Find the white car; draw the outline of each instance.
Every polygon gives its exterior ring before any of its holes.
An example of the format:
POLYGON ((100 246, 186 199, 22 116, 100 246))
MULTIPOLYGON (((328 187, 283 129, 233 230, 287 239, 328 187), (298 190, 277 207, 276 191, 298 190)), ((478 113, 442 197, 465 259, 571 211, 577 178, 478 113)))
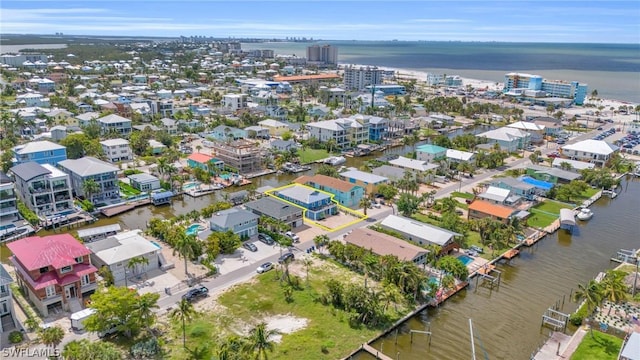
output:
POLYGON ((292 239, 294 243, 296 243, 300 242, 300 240, 299 236, 294 233, 290 231, 287 231, 284 235, 292 239))
POLYGON ((273 269, 273 263, 269 262, 266 262, 258 267, 256 271, 258 272, 256 273, 263 273, 273 269))

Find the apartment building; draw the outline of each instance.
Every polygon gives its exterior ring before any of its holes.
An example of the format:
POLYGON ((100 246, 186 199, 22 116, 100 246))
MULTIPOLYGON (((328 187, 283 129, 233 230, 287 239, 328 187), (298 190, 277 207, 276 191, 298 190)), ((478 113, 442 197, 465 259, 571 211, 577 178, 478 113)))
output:
POLYGON ((533 92, 540 91, 544 92, 547 96, 573 99, 577 105, 582 105, 587 94, 588 88, 588 84, 582 84, 577 81, 548 80, 543 78, 539 75, 535 75, 523 73, 509 73, 505 75, 504 88, 503 93, 513 92, 516 90, 525 90, 533 92))
POLYGON ((60 169, 69 176, 71 182, 71 186, 76 196, 87 198, 84 187, 84 183, 88 180, 94 180, 99 186, 99 190, 94 194, 90 194, 90 201, 97 203, 112 199, 118 199, 120 196, 117 175, 119 168, 101 160, 91 157, 82 157, 84 158, 66 160, 59 163, 60 169))
POLYGON ((101 129, 101 133, 104 134, 111 132, 115 132, 123 136, 127 136, 131 133, 132 129, 132 122, 131 120, 115 114, 111 114, 97 119, 98 124, 99 124, 101 129))
POLYGON ((263 169, 263 159, 265 155, 263 150, 258 147, 253 143, 245 140, 239 140, 228 143, 224 143, 216 142, 213 147, 214 155, 217 159, 222 160, 226 166, 236 170, 239 174, 246 174, 259 171, 263 169))
POLYGON ((247 108, 247 94, 227 94, 223 96, 223 104, 224 108, 229 109, 232 111, 236 111, 247 108))
POLYGON ((66 147, 49 141, 33 141, 20 145, 16 146, 12 149, 14 154, 16 165, 28 162, 35 162, 39 164, 48 164, 55 165, 59 162, 67 159, 66 147))
POLYGON ((133 160, 133 153, 130 147, 128 140, 120 138, 116 139, 110 139, 99 142, 102 146, 103 151, 108 161, 113 163, 121 161, 128 161, 133 160))
POLYGON ((359 66, 349 65, 344 68, 344 85, 347 90, 351 90, 364 91, 368 85, 377 85, 382 83, 384 71, 376 67, 366 66, 359 66))
POLYGON ((14 166, 10 169, 15 181, 15 186, 18 196, 27 207, 37 214, 40 218, 44 219, 73 212, 73 201, 70 183, 69 176, 63 172, 49 164, 40 164, 33 162, 28 162, 14 166))
POLYGON ((338 61, 338 48, 334 46, 330 45, 314 45, 307 47, 306 51, 307 59, 307 63, 315 64, 320 65, 337 65, 338 61))
POLYGON ((35 236, 14 241, 6 245, 13 254, 10 259, 15 267, 18 285, 42 315, 46 317, 51 313, 58 313, 62 311, 75 312, 82 309, 83 298, 93 293, 97 288, 96 276, 97 268, 91 264, 90 255, 91 251, 69 234, 61 234, 43 237, 35 236))

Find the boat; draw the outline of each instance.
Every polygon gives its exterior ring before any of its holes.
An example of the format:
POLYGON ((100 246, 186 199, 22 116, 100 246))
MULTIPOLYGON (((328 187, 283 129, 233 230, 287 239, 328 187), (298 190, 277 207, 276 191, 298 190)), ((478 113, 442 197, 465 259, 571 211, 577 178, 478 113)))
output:
POLYGON ((346 158, 342 156, 338 156, 334 157, 330 157, 324 160, 324 163, 327 164, 335 166, 337 165, 341 165, 345 163, 346 163, 346 158))
POLYGON ((582 208, 576 216, 579 220, 585 221, 590 219, 593 217, 593 213, 590 209, 586 208, 582 208))

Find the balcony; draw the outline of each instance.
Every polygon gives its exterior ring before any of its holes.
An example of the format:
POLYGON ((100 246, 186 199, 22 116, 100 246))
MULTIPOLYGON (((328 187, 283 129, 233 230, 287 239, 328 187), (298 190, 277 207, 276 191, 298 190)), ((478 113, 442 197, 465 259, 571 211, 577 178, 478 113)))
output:
POLYGON ((90 283, 81 285, 81 293, 83 294, 87 292, 92 291, 97 289, 97 281, 96 283, 95 281, 90 283))
POLYGON ((40 299, 41 303, 45 305, 49 305, 62 300, 62 298, 61 294, 55 294, 55 295, 47 297, 42 298, 40 299))

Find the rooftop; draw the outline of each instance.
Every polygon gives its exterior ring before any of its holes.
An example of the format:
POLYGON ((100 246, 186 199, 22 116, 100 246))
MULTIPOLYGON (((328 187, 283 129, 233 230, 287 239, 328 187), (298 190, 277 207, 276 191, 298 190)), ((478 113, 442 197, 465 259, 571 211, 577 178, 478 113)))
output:
POLYGON ((59 150, 62 149, 66 149, 66 147, 49 141, 43 140, 45 141, 32 141, 23 145, 15 146, 13 149, 16 154, 21 155, 29 154, 38 152, 59 150))
POLYGON ((572 144, 563 146, 561 150, 569 150, 589 153, 603 155, 608 155, 618 150, 618 147, 601 140, 588 139, 572 144))
POLYGON ((131 122, 131 120, 115 114, 111 114, 97 119, 97 121, 102 123, 109 124, 127 122, 131 122))
POLYGON ((48 266, 53 266, 56 270, 66 266, 76 264, 76 258, 87 255, 91 253, 85 246, 69 234, 60 234, 42 237, 38 236, 34 236, 25 238, 8 243, 7 246, 21 264, 29 271, 39 269, 48 266))
POLYGON ((125 139, 119 138, 115 138, 117 139, 109 139, 101 141, 99 142, 103 145, 107 146, 107 147, 123 145, 129 145, 129 141, 125 139))
POLYGON ((321 190, 330 191, 326 189, 327 188, 334 189, 344 193, 345 192, 350 192, 354 187, 359 186, 333 177, 319 174, 311 176, 303 175, 294 180, 295 183, 308 185, 312 187, 311 183, 315 183, 319 186, 324 186, 325 188, 321 190))
POLYGON ((366 228, 359 228, 350 232, 343 241, 371 251, 379 256, 390 255, 396 256, 399 260, 410 261, 429 252, 425 249, 401 239, 366 228))
POLYGON ((298 201, 305 204, 310 204, 331 198, 331 196, 314 189, 304 186, 295 185, 278 191, 275 193, 298 201))
POLYGON ((494 216, 505 219, 510 217, 516 210, 505 206, 497 205, 486 201, 480 200, 475 200, 469 205, 468 209, 476 211, 494 216))
POLYGON ((59 162, 59 166, 82 177, 97 175, 107 173, 115 173, 119 171, 119 168, 101 160, 91 157, 85 157, 77 159, 70 159, 59 162))
POLYGON ((116 234, 105 239, 86 244, 86 247, 92 251, 95 255, 108 265, 116 264, 143 255, 154 252, 159 251, 158 247, 143 237, 140 229, 130 231, 116 234))
POLYGON ((46 168, 39 164, 35 162, 27 162, 14 166, 9 170, 17 177, 25 181, 29 181, 37 177, 50 174, 51 172, 46 168))
POLYGON ((273 197, 267 196, 251 202, 245 204, 245 207, 249 208, 261 213, 266 214, 275 218, 282 218, 302 212, 300 208, 289 204, 283 201, 277 199, 273 197))
POLYGON ((395 215, 390 215, 379 224, 385 227, 410 235, 410 240, 415 241, 421 239, 444 247, 455 236, 460 236, 460 234, 412 219, 395 215))
POLYGON ((257 221, 259 216, 247 210, 239 208, 232 208, 225 210, 221 211, 213 215, 210 220, 211 224, 214 224, 221 228, 232 229, 236 225, 252 221, 257 221))
POLYGON ((367 184, 375 184, 387 182, 388 178, 378 175, 358 170, 354 168, 351 168, 347 171, 341 172, 339 175, 344 178, 354 179, 357 181, 361 181, 367 184))

